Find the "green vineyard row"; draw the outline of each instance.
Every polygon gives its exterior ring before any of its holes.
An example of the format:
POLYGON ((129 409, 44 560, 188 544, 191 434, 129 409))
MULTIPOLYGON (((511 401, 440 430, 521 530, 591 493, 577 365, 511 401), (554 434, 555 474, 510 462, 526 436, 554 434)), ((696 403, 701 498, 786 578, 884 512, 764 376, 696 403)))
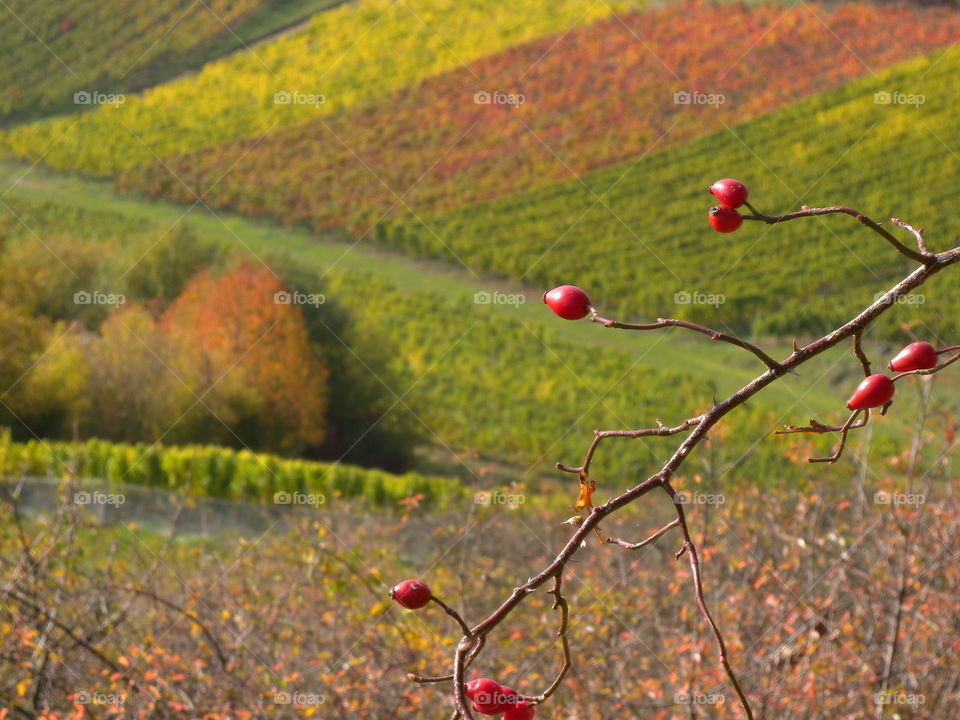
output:
POLYGON ((430 476, 412 472, 399 475, 378 470, 342 464, 291 459, 214 446, 165 446, 161 444, 117 444, 95 439, 83 442, 31 441, 16 444, 5 431, 0 436, 0 473, 3 477, 40 476, 98 478, 110 481, 178 491, 191 495, 286 504, 297 494, 313 495, 310 505, 326 506, 340 498, 362 499, 378 506, 396 506, 403 499, 421 495, 421 502, 441 507, 467 494, 464 486, 455 479, 430 476))

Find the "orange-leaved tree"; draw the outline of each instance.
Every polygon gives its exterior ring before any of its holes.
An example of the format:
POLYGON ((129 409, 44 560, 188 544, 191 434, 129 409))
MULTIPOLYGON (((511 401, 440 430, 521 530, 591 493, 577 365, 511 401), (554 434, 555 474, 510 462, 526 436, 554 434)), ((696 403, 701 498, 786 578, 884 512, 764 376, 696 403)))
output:
POLYGON ((207 269, 194 277, 160 320, 172 369, 195 392, 197 401, 181 423, 181 431, 230 444, 242 443, 254 449, 267 449, 287 454, 304 454, 319 446, 326 436, 327 370, 310 343, 305 321, 297 305, 283 302, 284 284, 268 268, 245 261, 218 276, 207 269))

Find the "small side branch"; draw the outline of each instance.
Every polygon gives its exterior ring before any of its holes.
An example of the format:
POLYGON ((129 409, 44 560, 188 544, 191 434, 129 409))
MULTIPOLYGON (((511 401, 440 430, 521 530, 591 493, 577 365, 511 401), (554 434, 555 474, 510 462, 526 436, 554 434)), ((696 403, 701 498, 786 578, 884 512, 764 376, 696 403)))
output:
POLYGON ((695 323, 681 320, 665 318, 658 318, 655 323, 641 324, 634 324, 603 318, 594 312, 590 321, 602 324, 606 327, 639 331, 660 329, 666 327, 680 327, 709 336, 711 340, 727 342, 750 352, 760 359, 771 370, 783 370, 781 365, 756 345, 730 334, 711 329, 695 323))
POLYGON ((842 426, 828 426, 812 418, 808 426, 802 426, 787 425, 784 430, 776 431, 777 435, 798 433, 821 434, 836 432, 840 433, 840 443, 832 455, 828 457, 818 458, 808 458, 809 463, 835 463, 840 457, 845 447, 846 437, 849 430, 863 427, 869 419, 869 410, 855 410, 842 426), (854 422, 862 412, 863 418, 859 422, 854 422))
POLYGON ((645 539, 639 542, 631 543, 618 538, 607 538, 606 543, 615 544, 628 550, 636 550, 650 544, 672 528, 677 527, 680 523, 679 519, 675 519, 664 526, 645 539))
POLYGON ((876 222, 857 210, 843 206, 834 206, 818 208, 811 208, 805 207, 799 211, 776 216, 772 216, 760 213, 748 201, 746 205, 753 214, 742 216, 746 220, 761 221, 771 225, 795 219, 837 213, 846 214, 852 216, 865 226, 877 233, 900 253, 909 258, 926 266, 930 266, 937 262, 937 256, 928 250, 914 251, 905 245, 876 222))
POLYGON ((853 335, 853 351, 860 363, 866 378, 872 374, 871 365, 862 348, 861 344, 862 334, 858 332, 853 335))
POLYGON ((669 495, 677 514, 677 522, 680 527, 684 540, 684 547, 689 555, 696 603, 702 615, 710 627, 718 648, 719 658, 728 678, 735 690, 748 720, 754 720, 751 707, 729 662, 726 647, 721 633, 706 605, 704 598, 698 551, 689 531, 682 503, 676 502, 676 494, 668 481, 661 485, 669 495))
POLYGON ((689 419, 676 426, 670 427, 664 425, 658 421, 658 427, 633 430, 594 430, 594 439, 588 448, 581 466, 575 467, 565 465, 561 463, 556 463, 556 467, 562 471, 579 475, 584 478, 589 472, 590 464, 598 446, 603 439, 611 437, 625 437, 629 438, 650 437, 664 437, 673 435, 683 432, 696 426, 703 420, 703 414, 689 419))
POLYGON ((929 255, 931 253, 927 245, 923 234, 925 229, 921 228, 915 228, 899 219, 900 218, 892 218, 891 222, 913 234, 916 240, 919 249, 921 253, 929 255))
POLYGON ((569 607, 561 592, 562 574, 558 573, 554 579, 554 587, 547 593, 554 596, 553 610, 559 609, 561 614, 560 626, 556 634, 561 640, 563 655, 563 665, 558 675, 551 685, 540 695, 530 699, 531 702, 538 704, 543 702, 551 696, 560 686, 564 678, 572 666, 572 662, 569 641, 567 633, 569 618, 569 607))
POLYGON ((459 624, 465 636, 469 638, 473 638, 473 633, 460 615, 452 608, 447 605, 440 599, 434 595, 431 595, 430 600, 438 605, 459 624))
MULTIPOLYGON (((407 678, 412 681, 419 684, 428 684, 452 681, 454 677, 452 673, 439 676, 425 676, 408 673, 407 678)), ((482 650, 485 644, 486 640, 485 636, 479 636, 477 640, 466 659, 465 664, 465 668, 469 668, 475 658, 482 650)))

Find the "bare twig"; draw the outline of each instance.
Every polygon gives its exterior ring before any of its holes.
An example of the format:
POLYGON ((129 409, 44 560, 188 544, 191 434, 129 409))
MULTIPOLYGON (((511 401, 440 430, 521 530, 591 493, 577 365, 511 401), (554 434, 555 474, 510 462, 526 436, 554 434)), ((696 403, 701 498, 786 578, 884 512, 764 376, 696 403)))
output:
POLYGON ((679 519, 675 519, 662 527, 644 540, 635 543, 631 543, 618 538, 607 538, 606 543, 615 544, 626 549, 631 550, 639 549, 653 542, 665 533, 674 527, 677 527, 680 523, 679 519))
POLYGON ((664 437, 674 435, 694 427, 702 420, 703 416, 701 415, 686 420, 682 423, 674 427, 668 427, 661 424, 657 427, 634 430, 594 430, 594 439, 588 448, 581 466, 575 467, 568 466, 561 463, 556 463, 556 467, 565 472, 578 474, 584 477, 589 473, 589 467, 596 450, 601 441, 606 438, 615 437, 637 438, 642 437, 664 437))
POLYGON ((837 448, 831 456, 824 458, 808 458, 809 463, 832 463, 837 461, 842 454, 845 445, 847 433, 851 430, 865 426, 869 418, 869 410, 855 410, 842 426, 829 426, 811 418, 809 426, 801 426, 788 425, 782 430, 776 432, 775 434, 791 434, 796 433, 819 434, 835 432, 840 432, 840 442, 837 448), (854 422, 862 411, 864 417, 858 422, 854 422))
POLYGON ((746 220, 754 220, 772 224, 780 223, 795 219, 838 213, 850 215, 856 219, 862 224, 880 235, 900 253, 926 266, 934 265, 937 261, 938 256, 928 251, 924 252, 917 252, 907 247, 878 223, 857 210, 843 206, 833 206, 818 208, 805 208, 798 211, 777 216, 766 215, 757 211, 748 201, 746 205, 753 214, 742 216, 746 220))
POLYGON ((709 336, 713 341, 723 341, 747 350, 763 361, 768 368, 775 369, 779 368, 779 363, 757 346, 733 335, 708 328, 698 324, 682 320, 663 318, 658 318, 655 323, 641 324, 634 324, 603 318, 594 312, 591 317, 591 321, 603 324, 606 327, 640 331, 660 329, 666 327, 680 327, 709 336))
MULTIPOLYGON (((423 676, 410 673, 406 677, 412 681, 419 684, 426 684, 444 682, 453 680, 453 673, 439 676, 423 676)), ((465 668, 468 668, 474 659, 484 647, 486 641, 485 637, 481 637, 471 650, 465 661, 465 668)))
POLYGON ((710 627, 717 645, 720 661, 727 675, 737 694, 748 720, 753 720, 753 714, 750 705, 729 662, 726 646, 719 628, 708 609, 704 600, 702 580, 698 551, 689 531, 682 502, 676 502, 676 494, 668 481, 661 485, 670 496, 677 514, 677 518, 684 540, 684 547, 687 551, 689 557, 694 586, 695 597, 698 608, 710 627))
POLYGON ((916 240, 919 249, 922 254, 930 254, 930 251, 925 241, 923 228, 915 228, 899 219, 900 218, 891 218, 891 222, 913 234, 916 240))
POLYGON ((853 347, 854 353, 860 362, 865 377, 871 376, 871 365, 863 350, 861 345, 862 333, 859 332, 854 334, 853 339, 853 347))
POLYGON ((530 700, 538 704, 543 702, 551 696, 560 686, 564 678, 572 666, 572 662, 569 641, 567 633, 569 617, 569 606, 561 592, 562 574, 556 574, 554 586, 548 593, 554 596, 553 609, 559 609, 561 613, 561 620, 557 635, 561 640, 564 662, 558 675, 551 685, 540 695, 530 700))
POLYGON ((438 605, 459 624, 463 632, 466 637, 472 638, 472 633, 462 617, 452 608, 447 605, 439 598, 434 595, 431 595, 430 600, 438 605))

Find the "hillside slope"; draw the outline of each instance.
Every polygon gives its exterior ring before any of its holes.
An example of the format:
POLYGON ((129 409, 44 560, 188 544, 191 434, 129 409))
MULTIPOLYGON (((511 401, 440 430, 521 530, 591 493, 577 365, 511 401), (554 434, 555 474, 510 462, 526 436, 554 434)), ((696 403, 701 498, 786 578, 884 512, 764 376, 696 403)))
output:
POLYGON ((7 0, 0 15, 0 45, 15 51, 8 53, 0 69, 0 125, 58 111, 79 112, 96 105, 100 96, 125 93, 168 80, 184 71, 287 26, 343 0, 311 0, 295 3, 290 0, 211 0, 205 4, 183 0, 165 0, 148 3, 132 3, 113 0, 94 3, 72 0, 53 4, 19 0, 7 0), (78 103, 72 96, 81 92, 78 103))
MULTIPOLYGON (((733 176, 745 181, 759 210, 773 214, 808 206, 846 204, 882 221, 893 215, 926 228, 931 247, 942 248, 960 233, 960 220, 952 210, 960 185, 959 48, 914 60, 667 151, 572 180, 449 213, 410 220, 382 221, 372 232, 381 242, 415 255, 442 258, 480 273, 494 273, 540 287, 575 279, 603 303, 634 317, 680 316, 714 324, 718 319, 741 331, 791 336, 825 331, 871 299, 909 266, 902 257, 848 216, 835 216, 771 227, 748 222, 737 232, 721 236, 711 230, 706 219, 712 198, 704 189, 717 177, 733 176), (723 297, 723 304, 682 302, 696 293, 723 297)), ((892 339, 901 337, 898 325, 906 323, 930 337, 960 335, 960 300, 954 280, 939 277, 883 320, 873 332, 892 339)))
POLYGON ((258 136, 282 126, 330 115, 516 44, 593 20, 632 4, 621 0, 604 4, 583 0, 499 0, 465 3, 454 0, 361 0, 316 15, 304 30, 204 66, 200 72, 145 91, 118 106, 104 106, 92 112, 42 121, 0 134, 0 148, 34 159, 42 156, 49 166, 103 174, 245 136, 252 145, 258 136))
POLYGON ((378 218, 427 216, 526 191, 676 146, 874 71, 960 39, 960 16, 945 11, 844 5, 832 10, 808 3, 785 11, 779 6, 684 2, 603 20, 518 46, 388 95, 342 115, 275 130, 252 147, 249 138, 133 168, 119 184, 189 203, 202 194, 207 203, 251 214, 269 214, 285 224, 303 223, 316 229, 348 225, 360 236, 378 218), (682 103, 693 90, 717 96, 717 104, 682 103), (890 25, 902 28, 892 43, 883 30, 890 25), (714 31, 724 25, 739 28, 735 37, 714 31))

